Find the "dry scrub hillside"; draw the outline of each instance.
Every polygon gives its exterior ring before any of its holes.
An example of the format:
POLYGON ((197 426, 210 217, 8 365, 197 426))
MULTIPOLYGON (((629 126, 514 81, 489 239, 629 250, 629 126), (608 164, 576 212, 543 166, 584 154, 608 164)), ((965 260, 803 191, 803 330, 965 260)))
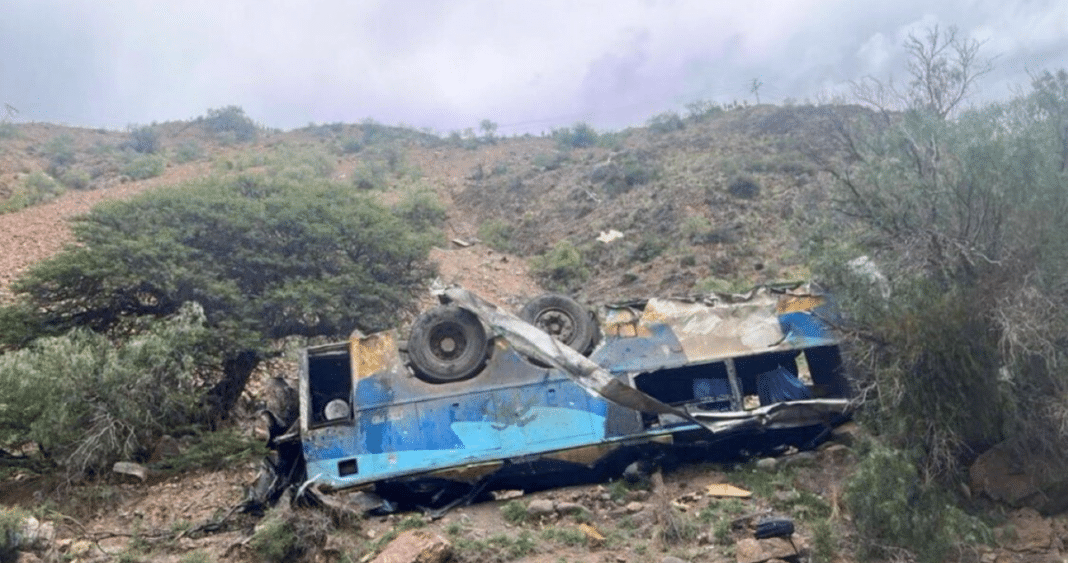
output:
MULTIPOLYGON (((459 283, 513 309, 546 289, 566 290, 592 302, 663 293, 682 294, 711 289, 738 289, 755 283, 803 277, 807 274, 798 254, 805 222, 826 202, 830 179, 812 164, 811 152, 833 157, 836 148, 826 132, 837 118, 856 119, 864 113, 856 108, 786 108, 758 106, 681 119, 658 119, 648 127, 581 138, 573 128, 547 137, 496 138, 455 136, 446 138, 371 123, 321 125, 288 132, 258 130, 251 139, 202 119, 122 132, 78 129, 44 124, 4 124, 0 131, 0 203, 11 210, 0 215, 0 298, 10 299, 9 284, 22 272, 71 242, 69 221, 95 205, 211 175, 257 173, 330 177, 344 189, 373 191, 389 202, 412 190, 432 190, 448 212, 444 238, 432 254, 444 283, 459 283), (614 230, 623 236, 604 243, 597 238, 614 230)), ((55 527, 55 540, 37 553, 40 557, 68 561, 259 561, 272 558, 272 523, 293 523, 307 558, 320 561, 368 561, 404 528, 430 531, 450 541, 457 561, 595 562, 760 561, 750 539, 754 517, 771 512, 795 517, 804 561, 854 561, 855 539, 848 516, 841 511, 842 486, 857 460, 858 429, 851 428, 822 450, 743 466, 685 466, 664 475, 664 487, 610 483, 549 491, 462 508, 433 523, 414 513, 334 523, 317 511, 281 512, 266 520, 234 516, 223 527, 203 529, 241 500, 260 463, 255 455, 223 460, 215 468, 151 473, 146 482, 116 474, 88 483, 63 483, 22 473, 8 475, 0 488, 0 504, 28 507, 55 527), (709 495, 708 485, 727 482, 754 492, 752 499, 728 499, 709 495)), ((955 554, 959 561, 1055 560, 1068 529, 1063 519, 1041 519, 1024 513, 1005 520, 1002 546, 955 554)), ((259 373, 246 391, 232 432, 261 439, 250 412, 263 397, 262 382, 272 375, 292 377, 292 364, 278 361, 259 373)), ((182 441, 166 446, 187 452, 198 446, 182 441)))

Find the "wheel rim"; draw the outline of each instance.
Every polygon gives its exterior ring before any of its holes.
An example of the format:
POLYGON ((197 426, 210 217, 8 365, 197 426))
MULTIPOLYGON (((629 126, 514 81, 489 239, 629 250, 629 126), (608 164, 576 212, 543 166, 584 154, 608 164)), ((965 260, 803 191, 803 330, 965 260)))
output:
POLYGON ((574 319, 564 311, 557 309, 549 309, 538 316, 536 325, 541 329, 563 343, 569 343, 574 339, 575 335, 576 327, 574 319))
POLYGON ((461 326, 453 323, 448 323, 435 328, 431 334, 429 345, 430 352, 438 359, 444 361, 453 361, 462 356, 467 347, 467 342, 461 326))

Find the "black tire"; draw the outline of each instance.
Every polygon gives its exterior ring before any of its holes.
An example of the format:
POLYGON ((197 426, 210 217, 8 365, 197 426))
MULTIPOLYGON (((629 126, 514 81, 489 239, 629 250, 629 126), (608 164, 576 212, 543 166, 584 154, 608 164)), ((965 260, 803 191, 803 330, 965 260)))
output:
POLYGON ((585 355, 589 354, 596 343, 599 328, 594 316, 586 308, 568 296, 550 293, 536 297, 526 304, 520 313, 520 318, 548 333, 560 342, 585 355))
POLYGON ((420 315, 413 324, 408 344, 409 359, 416 376, 429 383, 446 383, 464 380, 475 376, 485 366, 489 348, 486 332, 477 316, 469 311, 455 306, 439 306, 420 315))

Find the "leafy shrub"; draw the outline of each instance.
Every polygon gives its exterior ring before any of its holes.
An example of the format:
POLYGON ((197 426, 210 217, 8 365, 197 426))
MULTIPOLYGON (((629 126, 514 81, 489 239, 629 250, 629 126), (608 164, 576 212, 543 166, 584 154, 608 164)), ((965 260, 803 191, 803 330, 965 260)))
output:
POLYGON ((343 140, 340 145, 339 150, 341 154, 354 154, 360 152, 364 147, 363 143, 360 140, 353 137, 350 137, 343 140))
MULTIPOLYGON (((1068 309, 1055 305, 1068 297, 1063 280, 1068 278, 1068 214, 1068 191, 1064 190, 1063 122, 1033 96, 1056 93, 1040 89, 1032 95, 970 111, 951 121, 924 109, 907 112, 895 121, 840 123, 845 142, 853 151, 849 164, 822 163, 839 181, 832 201, 839 218, 808 239, 820 247, 814 271, 830 283, 852 321, 867 338, 857 342, 856 356, 874 369, 857 370, 869 394, 873 422, 910 451, 924 452, 917 461, 923 480, 956 477, 966 457, 1007 438, 1063 464, 1068 458, 1068 410, 1063 399, 1068 391, 1064 334, 1068 333, 1068 309), (850 272, 844 265, 861 254, 872 257, 886 275, 891 300, 872 292, 873 281, 850 272)), ((1057 106, 1064 107, 1068 94, 1061 94, 1057 106)))
POLYGON ((201 119, 207 129, 219 135, 225 140, 240 142, 252 141, 256 138, 258 131, 256 124, 247 116, 241 107, 234 105, 207 110, 207 115, 201 119))
POLYGON ((484 243, 497 250, 506 252, 510 252, 514 251, 512 244, 515 231, 515 225, 511 222, 499 219, 492 219, 482 223, 479 227, 478 232, 478 236, 484 243))
POLYGON ((393 213, 407 223, 414 232, 423 233, 429 236, 434 236, 439 232, 439 228, 443 225, 447 216, 446 209, 435 194, 428 189, 412 189, 406 193, 401 201, 392 208, 393 213))
POLYGON ((294 561, 313 560, 325 544, 328 532, 333 528, 328 516, 317 510, 293 510, 287 506, 277 508, 269 512, 257 527, 249 541, 249 545, 262 561, 277 563, 294 561))
POLYGON ((830 518, 816 520, 812 527, 812 559, 813 563, 830 563, 834 560, 837 549, 836 544, 836 540, 830 518))
POLYGON ((35 171, 26 177, 22 186, 18 189, 6 200, 0 203, 0 212, 11 212, 51 200, 63 193, 64 188, 45 172, 35 171))
POLYGON ((18 138, 19 134, 18 128, 14 124, 6 122, 0 122, 0 139, 9 139, 18 138))
POLYGON ((566 127, 552 130, 552 135, 561 149, 566 150, 576 148, 582 148, 594 146, 597 142, 598 138, 597 132, 589 125, 583 122, 578 122, 571 127, 566 127))
POLYGON ((101 332, 126 335, 133 320, 142 323, 176 313, 186 301, 201 303, 217 344, 208 348, 222 373, 205 374, 205 378, 220 377, 209 398, 221 415, 232 408, 271 340, 293 334, 343 336, 358 328, 369 332, 392 325, 431 271, 425 259, 433 241, 424 233, 413 232, 407 222, 371 199, 329 181, 295 182, 282 179, 248 175, 207 179, 95 208, 75 225, 77 245, 37 265, 13 286, 31 315, 12 315, 15 321, 36 324, 39 331, 85 326, 101 332))
POLYGON ((633 249, 630 256, 632 260, 639 262, 648 262, 659 256, 669 247, 669 243, 664 239, 658 236, 652 235, 645 235, 640 239, 638 243, 633 249))
POLYGON ((760 187, 756 180, 747 176, 742 176, 734 179, 728 187, 728 191, 731 195, 740 199, 753 199, 760 195, 760 187))
POLYGON ((588 278, 590 273, 584 262, 582 252, 569 241, 563 239, 547 252, 531 259, 531 270, 534 275, 539 277, 550 287, 555 290, 571 290, 576 288, 588 278))
POLYGON ((60 135, 49 140, 43 147, 43 153, 49 161, 49 166, 52 171, 58 171, 73 164, 76 159, 74 143, 73 138, 68 135, 60 135))
POLYGON ((944 493, 935 487, 924 485, 915 466, 903 453, 875 443, 864 456, 846 486, 845 499, 858 532, 862 556, 886 556, 888 547, 913 553, 920 561, 933 562, 942 561, 958 543, 966 545, 990 541, 992 535, 988 527, 976 518, 969 516, 953 505, 944 493))
POLYGON ((60 178, 61 183, 71 189, 78 190, 85 190, 89 188, 91 183, 91 178, 88 172, 81 170, 76 170, 72 169, 64 172, 60 178))
POLYGON ((685 125, 680 116, 675 112, 664 112, 653 117, 647 123, 647 127, 653 132, 662 134, 684 129, 685 125))
POLYGON ((552 153, 540 153, 534 156, 531 161, 532 165, 545 171, 556 170, 569 160, 566 152, 557 151, 552 153))
POLYGON ((190 140, 182 140, 175 149, 174 160, 179 163, 186 163, 199 160, 204 157, 204 150, 197 142, 190 140))
POLYGON ((166 161, 162 156, 145 154, 138 156, 129 161, 122 169, 122 173, 133 180, 142 180, 152 178, 161 175, 166 167, 166 161))
POLYGON ((16 561, 20 545, 20 538, 21 530, 24 520, 31 515, 22 509, 15 507, 4 506, 0 511, 0 561, 16 561))
POLYGON ((375 160, 362 162, 352 172, 352 182, 355 187, 361 190, 381 190, 386 188, 387 168, 382 162, 375 160))
POLYGON ((186 306, 171 319, 153 324, 148 331, 117 345, 104 336, 79 329, 63 336, 38 339, 27 348, 0 356, 0 396, 4 397, 4 408, 0 409, 0 447, 11 450, 26 442, 35 443, 48 458, 73 475, 99 472, 115 461, 143 459, 154 439, 170 429, 188 424, 198 418, 198 403, 195 398, 199 370, 206 364, 205 351, 212 347, 200 307, 186 306))
POLYGON ((155 154, 160 150, 161 146, 157 128, 152 126, 141 126, 139 127, 131 127, 129 132, 130 138, 125 145, 139 154, 155 154))
POLYGON ((241 463, 257 459, 266 454, 265 443, 230 429, 200 433, 190 446, 177 455, 152 464, 154 469, 169 470, 178 473, 200 468, 214 470, 237 466, 241 463))
POLYGON ((523 502, 516 500, 512 500, 502 506, 500 510, 503 518, 509 523, 518 525, 526 521, 528 515, 526 506, 523 502))
POLYGON ((696 100, 685 105, 688 119, 699 122, 724 112, 723 108, 718 104, 709 100, 696 100))
POLYGON ((646 184, 659 176, 660 170, 652 155, 645 153, 625 153, 614 158, 609 162, 594 167, 589 174, 591 182, 602 185, 605 191, 612 196, 616 196, 626 192, 639 185, 646 184))
POLYGON ((317 179, 328 178, 333 175, 335 168, 335 159, 324 150, 316 148, 284 146, 281 150, 277 151, 270 168, 270 174, 294 181, 307 181, 317 179))
POLYGON ((542 530, 541 534, 544 539, 562 544, 568 546, 583 546, 587 544, 588 540, 587 535, 580 530, 573 528, 549 527, 542 530))

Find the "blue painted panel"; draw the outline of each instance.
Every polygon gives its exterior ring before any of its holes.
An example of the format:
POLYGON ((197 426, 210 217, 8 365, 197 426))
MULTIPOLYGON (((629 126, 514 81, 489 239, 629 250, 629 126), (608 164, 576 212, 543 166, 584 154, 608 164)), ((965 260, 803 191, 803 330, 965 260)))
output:
POLYGON ((606 336, 604 344, 598 348, 590 358, 613 373, 637 372, 659 367, 683 365, 688 361, 682 351, 682 347, 671 328, 661 323, 656 323, 647 326, 650 336, 628 337, 606 336))

